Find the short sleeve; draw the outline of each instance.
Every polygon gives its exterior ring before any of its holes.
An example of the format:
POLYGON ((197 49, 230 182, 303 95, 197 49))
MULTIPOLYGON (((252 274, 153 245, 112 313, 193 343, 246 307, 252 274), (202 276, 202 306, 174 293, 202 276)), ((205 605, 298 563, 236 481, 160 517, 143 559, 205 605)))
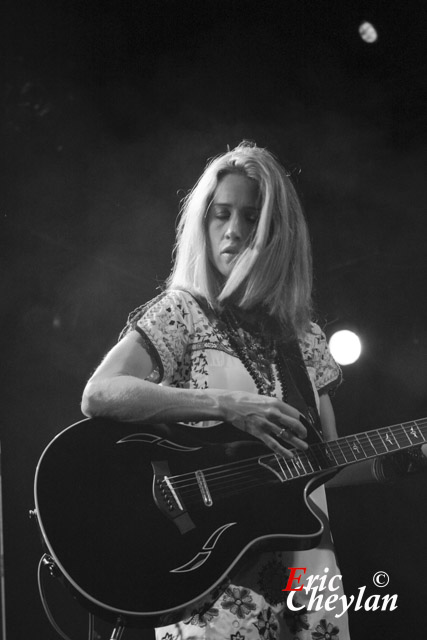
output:
POLYGON ((121 335, 121 338, 133 328, 140 333, 150 353, 157 365, 158 371, 157 382, 170 380, 177 369, 181 367, 185 357, 186 350, 192 331, 192 319, 189 307, 191 303, 188 294, 178 291, 169 291, 161 294, 143 306, 139 307, 130 314, 127 324, 121 335))
POLYGON ((300 345, 303 357, 309 374, 316 388, 319 393, 333 392, 342 382, 342 373, 340 368, 330 353, 325 334, 316 323, 311 323, 310 329, 300 341, 300 345))

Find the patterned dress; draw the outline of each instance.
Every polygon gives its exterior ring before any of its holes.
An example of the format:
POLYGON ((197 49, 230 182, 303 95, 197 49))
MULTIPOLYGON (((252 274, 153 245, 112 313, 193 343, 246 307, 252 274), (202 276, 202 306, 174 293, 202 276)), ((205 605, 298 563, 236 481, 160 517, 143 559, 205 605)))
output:
MULTIPOLYGON (((325 492, 322 485, 310 495, 320 509, 319 514, 325 526, 321 542, 317 548, 306 551, 261 553, 250 566, 242 570, 211 607, 196 612, 189 618, 179 623, 156 629, 156 640, 349 640, 348 622, 341 606, 324 608, 317 604, 308 609, 311 592, 303 590, 293 592, 292 603, 288 601, 289 592, 283 591, 290 575, 290 567, 305 567, 306 571, 299 583, 294 582, 292 586, 303 585, 308 576, 322 576, 325 588, 317 593, 323 596, 323 604, 329 596, 343 596, 341 577, 331 580, 331 591, 328 587, 329 579, 340 574, 336 561, 328 522, 325 492)), ((132 313, 124 332, 135 329, 141 334, 156 366, 149 379, 158 384, 190 389, 213 388, 257 392, 254 381, 235 353, 222 324, 200 306, 196 299, 186 292, 174 290, 164 293, 132 313)), ((340 382, 341 371, 330 355, 324 334, 317 325, 311 324, 311 330, 298 343, 318 402, 318 393, 327 392, 340 382)), ((192 426, 198 428, 208 427, 216 423, 204 421, 192 426)), ((276 395, 280 398, 280 385, 276 381, 276 395)), ((253 517, 262 517, 262 513, 256 512, 253 517)))

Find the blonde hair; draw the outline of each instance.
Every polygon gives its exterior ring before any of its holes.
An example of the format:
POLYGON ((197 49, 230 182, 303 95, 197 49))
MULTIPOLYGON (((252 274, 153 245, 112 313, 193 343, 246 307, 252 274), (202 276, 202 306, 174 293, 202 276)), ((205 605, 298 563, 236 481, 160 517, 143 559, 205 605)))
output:
POLYGON ((167 289, 185 289, 197 297, 203 298, 214 310, 221 310, 228 301, 243 309, 249 309, 258 305, 298 334, 306 329, 311 315, 312 263, 309 235, 299 199, 287 172, 270 152, 244 140, 234 149, 211 160, 196 184, 184 200, 178 225, 174 267, 167 283, 167 289), (220 279, 211 261, 206 225, 207 212, 221 178, 228 173, 243 174, 257 182, 261 200, 261 210, 257 227, 247 247, 239 256, 231 273, 225 282, 220 279))

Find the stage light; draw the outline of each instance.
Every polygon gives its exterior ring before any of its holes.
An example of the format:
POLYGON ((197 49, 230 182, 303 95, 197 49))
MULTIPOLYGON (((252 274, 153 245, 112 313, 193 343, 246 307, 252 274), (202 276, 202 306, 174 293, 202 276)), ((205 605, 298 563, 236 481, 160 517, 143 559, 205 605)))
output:
POLYGON ((376 42, 378 38, 378 34, 375 28, 371 23, 367 22, 362 22, 359 27, 359 33, 361 37, 364 41, 368 43, 372 43, 376 42))
POLYGON ((359 337, 354 332, 347 330, 340 330, 332 335, 329 341, 329 348, 335 360, 342 365, 348 365, 357 361, 361 353, 361 343, 359 337))

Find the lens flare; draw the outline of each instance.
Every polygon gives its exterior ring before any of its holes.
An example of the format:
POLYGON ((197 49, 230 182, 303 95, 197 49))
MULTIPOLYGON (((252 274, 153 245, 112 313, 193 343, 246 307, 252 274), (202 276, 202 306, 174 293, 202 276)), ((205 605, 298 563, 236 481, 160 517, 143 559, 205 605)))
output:
POLYGON ((352 364, 358 360, 362 349, 360 339, 354 332, 347 330, 341 330, 332 335, 329 342, 329 348, 334 358, 339 364, 344 365, 352 364))

